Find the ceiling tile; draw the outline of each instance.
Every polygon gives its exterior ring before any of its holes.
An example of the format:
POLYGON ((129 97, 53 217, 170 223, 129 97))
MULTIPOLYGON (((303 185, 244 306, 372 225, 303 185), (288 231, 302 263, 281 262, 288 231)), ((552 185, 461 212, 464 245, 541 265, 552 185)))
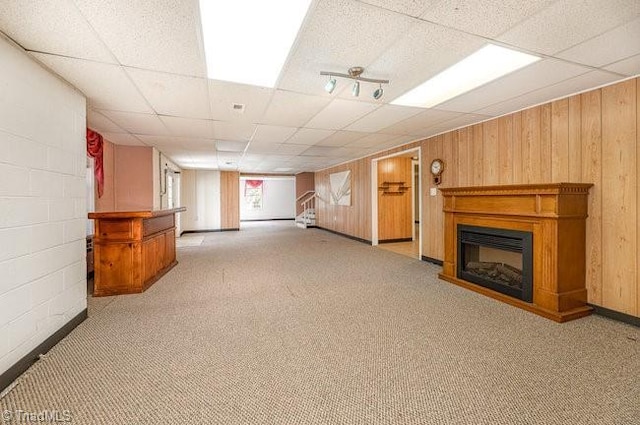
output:
POLYGON ((328 137, 316 143, 317 146, 328 146, 339 147, 344 146, 348 144, 353 141, 357 140, 368 135, 368 133, 362 132, 347 131, 341 130, 342 131, 337 131, 328 137))
POLYGON ((124 68, 139 89, 142 94, 149 102, 156 112, 163 115, 205 119, 210 118, 210 116, 207 79, 183 76, 172 74, 149 71, 132 68, 124 68))
POLYGON ((626 24, 591 39, 571 48, 557 54, 555 56, 596 67, 600 67, 606 65, 640 54, 640 17, 626 24), (637 40, 637 43, 629 43, 628 40, 637 40))
POLYGON ((607 70, 630 76, 640 75, 640 55, 637 55, 630 58, 617 62, 604 68, 607 70))
POLYGON ((478 111, 478 113, 497 116, 509 113, 549 101, 555 99, 564 97, 602 85, 618 80, 620 77, 616 75, 600 71, 593 71, 588 73, 566 80, 554 85, 540 89, 488 107, 478 111))
POLYGON ((428 109, 420 113, 380 131, 384 133, 402 135, 422 135, 424 129, 439 123, 456 118, 462 114, 458 112, 444 111, 436 109, 428 109))
POLYGON ((326 139, 336 132, 333 130, 328 130, 314 129, 300 128, 288 139, 284 142, 288 144, 307 145, 313 145, 319 142, 324 139, 326 139))
POLYGON ((165 136, 169 134, 168 130, 164 125, 157 115, 125 112, 101 110, 100 112, 124 129, 131 133, 140 134, 161 136, 165 136))
POLYGON ((87 126, 92 129, 100 133, 108 132, 113 133, 126 133, 126 131, 111 120, 99 112, 94 110, 89 109, 87 112, 87 126))
POLYGON ((255 133, 252 139, 252 143, 282 143, 291 137, 297 130, 296 128, 292 127, 275 126, 265 125, 258 125, 255 133))
POLYGON ((307 156, 335 157, 341 155, 340 147, 333 147, 315 146, 311 146, 300 155, 307 156))
POLYGON ((625 23, 640 14, 640 2, 636 0, 584 0, 580 1, 570 0, 560 0, 524 21, 505 33, 499 36, 498 40, 540 53, 551 55, 581 43, 625 23))
POLYGON ((130 134, 124 133, 103 133, 102 135, 104 139, 117 145, 138 146, 146 146, 141 140, 134 136, 130 134))
POLYGON ((102 62, 117 63, 114 56, 99 39, 72 1, 13 0, 1 0, 0 5, 0 27, 2 31, 22 46, 25 50, 30 50, 75 58, 82 58, 102 62))
POLYGON ((182 118, 167 116, 160 116, 160 118, 172 135, 180 137, 185 137, 209 139, 214 138, 213 122, 210 120, 206 120, 182 118))
POLYGON ((556 0, 487 0, 479 1, 449 0, 437 0, 432 2, 422 16, 423 19, 443 25, 486 37, 493 37, 502 33, 524 19, 532 15, 556 0))
POLYGON ((281 125, 287 125, 293 127, 301 127, 326 106, 332 100, 329 98, 325 98, 317 96, 312 96, 296 93, 277 90, 261 122, 262 124, 281 125))
POLYGON ((345 72, 351 66, 367 66, 380 56, 391 43, 403 34, 416 19, 356 1, 346 0, 326 0, 318 2, 299 35, 297 42, 282 73, 278 87, 296 92, 320 95, 326 95, 323 89, 326 78, 320 79, 319 72, 323 70, 345 72))
POLYGON ((374 6, 419 18, 423 11, 424 12, 427 7, 431 7, 433 1, 429 0, 360 0, 364 3, 367 3, 374 6))
POLYGON ((306 145, 282 144, 279 144, 273 152, 280 155, 298 155, 307 150, 310 146, 306 145))
POLYGON ((197 1, 189 0, 158 1, 154 0, 74 0, 84 15, 98 34, 123 65, 152 70, 202 77, 206 77, 206 70, 203 47, 200 34, 199 5, 197 1))
POLYGON ((257 123, 261 122, 267 106, 275 90, 267 88, 213 80, 209 80, 209 94, 211 109, 211 113, 214 120, 225 121, 238 121, 250 123, 257 123), (233 109, 233 104, 241 104, 245 106, 242 114, 233 109))
POLYGON ((215 143, 217 151, 234 152, 243 152, 247 146, 247 142, 229 141, 216 141, 215 143))
POLYGON ((463 127, 468 126, 484 121, 491 119, 493 116, 478 114, 465 114, 447 121, 437 124, 429 129, 430 130, 441 128, 447 130, 452 130, 463 127))
POLYGON ((304 127, 323 129, 330 129, 337 130, 345 127, 361 117, 377 109, 379 105, 361 102, 344 100, 340 99, 335 99, 330 104, 307 123, 304 127))
POLYGON ((397 136, 386 134, 374 133, 358 139, 345 145, 345 147, 370 148, 388 142, 392 140, 397 139, 397 136))
POLYGON ((379 78, 388 78, 390 83, 384 86, 384 101, 391 101, 479 49, 486 43, 485 39, 470 35, 464 32, 441 26, 428 22, 417 22, 399 39, 375 60, 366 70, 367 75, 379 78))
POLYGON ((269 154, 274 152, 281 143, 254 143, 252 142, 248 144, 247 152, 253 154, 269 154))
POLYGON ((120 66, 44 54, 38 53, 31 53, 34 57, 83 92, 88 98, 88 104, 95 108, 135 112, 152 113, 153 111, 120 66))
POLYGON ((501 102, 519 95, 533 91, 588 72, 589 68, 553 59, 545 59, 531 65, 455 98, 436 106, 440 109, 462 112, 474 112, 493 104, 501 102))
POLYGON ((214 135, 216 139, 232 141, 249 141, 256 130, 256 125, 248 123, 225 122, 215 121, 213 123, 214 135))
POLYGON ((187 149, 191 151, 210 151, 212 152, 216 150, 216 146, 215 141, 211 139, 207 139, 188 137, 164 136, 158 136, 142 135, 136 134, 135 136, 146 144, 146 145, 153 146, 161 150, 187 149))
POLYGON ((424 111, 424 109, 393 105, 384 105, 346 127, 347 130, 367 132, 376 132, 380 130, 424 111))

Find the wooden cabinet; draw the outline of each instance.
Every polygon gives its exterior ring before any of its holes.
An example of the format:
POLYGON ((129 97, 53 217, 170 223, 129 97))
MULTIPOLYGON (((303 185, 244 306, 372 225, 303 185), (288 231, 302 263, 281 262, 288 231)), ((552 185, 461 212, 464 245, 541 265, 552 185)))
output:
POLYGON ((171 210, 154 211, 90 213, 88 217, 95 220, 94 252, 94 296, 103 296, 136 293, 141 293, 177 264, 175 248, 175 213, 184 211, 185 207, 171 210))

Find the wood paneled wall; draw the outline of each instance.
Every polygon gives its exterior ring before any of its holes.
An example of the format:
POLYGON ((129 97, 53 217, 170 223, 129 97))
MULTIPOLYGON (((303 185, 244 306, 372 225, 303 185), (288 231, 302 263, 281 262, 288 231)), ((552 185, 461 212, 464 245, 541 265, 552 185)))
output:
POLYGON ((316 172, 315 177, 316 191, 318 195, 318 201, 316 205, 316 221, 318 226, 369 241, 371 241, 371 198, 372 194, 371 189, 371 159, 384 156, 417 147, 420 143, 414 143, 392 149, 378 155, 357 160, 328 169, 316 172), (351 206, 329 205, 330 193, 329 175, 340 171, 351 170, 351 206))
MULTIPOLYGON (((640 316, 640 254, 638 250, 640 227, 638 216, 640 209, 640 128, 640 77, 538 106, 381 153, 379 157, 421 145, 423 255, 443 260, 443 228, 442 195, 428 196, 433 183, 427 167, 434 158, 442 158, 446 164, 441 187, 477 186, 495 184, 566 182, 594 183, 589 196, 589 217, 587 221, 587 288, 590 303, 635 316, 640 316)), ((371 161, 376 155, 316 173, 316 189, 322 198, 328 200, 328 177, 330 173, 352 169, 352 205, 348 207, 332 206, 320 201, 317 212, 319 226, 371 241, 371 161)))
POLYGON ((221 171, 220 174, 220 198, 221 222, 221 229, 239 229, 240 225, 240 213, 239 184, 240 176, 239 172, 229 171, 221 171))
POLYGON ((412 194, 413 186, 413 173, 411 157, 394 157, 381 160, 377 162, 378 198, 378 240, 382 242, 386 240, 411 239, 413 234, 412 194), (379 189, 389 184, 385 189, 379 189))

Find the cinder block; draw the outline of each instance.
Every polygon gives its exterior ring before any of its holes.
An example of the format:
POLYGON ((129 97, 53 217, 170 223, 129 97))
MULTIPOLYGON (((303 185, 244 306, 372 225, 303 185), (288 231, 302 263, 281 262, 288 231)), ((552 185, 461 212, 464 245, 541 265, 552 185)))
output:
POLYGON ((87 212, 88 214, 87 207, 87 201, 86 197, 81 197, 83 198, 75 198, 74 201, 75 212, 74 215, 75 218, 84 219, 88 219, 87 212))
MULTIPOLYGON (((12 228, 0 230, 0 262, 9 259, 15 258, 26 255, 30 252, 30 243, 31 227, 18 227, 16 228, 12 228)), ((4 280, 4 277, 1 273, 0 275, 4 280)))
POLYGON ((33 306, 39 306, 44 303, 53 299, 55 296, 63 291, 64 274, 62 270, 48 275, 29 284, 31 291, 31 297, 33 306))
POLYGON ((53 199, 49 201, 49 220, 54 221, 70 220, 75 218, 75 203, 71 202, 67 199, 53 199))
POLYGON ((68 152, 58 148, 50 147, 47 149, 48 163, 48 168, 49 170, 69 175, 73 175, 75 170, 75 160, 74 155, 68 152))
POLYGON ((13 196, 24 196, 29 193, 29 171, 27 168, 14 166, 9 164, 0 163, 0 199, 4 196, 10 197, 13 196))
POLYGON ((9 351, 9 330, 8 326, 4 325, 6 326, 0 326, 0 358, 4 357, 9 351))
POLYGON ((64 269, 64 289, 74 285, 81 281, 86 282, 86 261, 79 261, 75 263, 68 266, 64 269))
POLYGON ((32 226, 31 229, 30 239, 31 253, 36 253, 43 250, 58 246, 63 244, 64 226, 64 222, 54 222, 41 225, 32 226))
POLYGON ((29 285, 24 285, 0 296, 0 326, 7 324, 30 310, 32 306, 31 297, 31 293, 29 285))
POLYGON ((36 333, 37 329, 35 315, 33 311, 29 311, 10 323, 9 324, 9 351, 14 350, 22 344, 26 342, 36 333))
POLYGON ((26 167, 32 169, 38 169, 43 170, 47 169, 47 147, 43 144, 25 138, 12 135, 8 135, 6 139, 9 145, 8 146, 10 156, 9 162, 15 165, 26 167))
POLYGON ((24 282, 18 282, 17 272, 18 268, 17 267, 21 257, 18 258, 12 259, 0 262, 0 276, 2 276, 2 279, 0 279, 0 297, 4 294, 15 288, 24 282))
POLYGON ((66 243, 79 240, 82 240, 86 242, 86 223, 87 219, 75 219, 73 220, 64 222, 64 242, 66 243))
POLYGON ((59 173, 40 170, 32 170, 30 173, 30 194, 35 197, 62 198, 63 196, 63 176, 59 173))
POLYGON ((49 216, 48 211, 48 202, 46 199, 34 198, 2 198, 3 210, 3 214, 0 214, 0 229, 12 227, 40 224, 48 221, 49 216))
POLYGON ((10 140, 14 136, 4 131, 0 130, 0 163, 10 163, 10 140))
POLYGON ((66 198, 81 198, 86 197, 86 182, 84 176, 80 177, 71 175, 64 175, 63 180, 63 186, 64 190, 63 195, 66 198))

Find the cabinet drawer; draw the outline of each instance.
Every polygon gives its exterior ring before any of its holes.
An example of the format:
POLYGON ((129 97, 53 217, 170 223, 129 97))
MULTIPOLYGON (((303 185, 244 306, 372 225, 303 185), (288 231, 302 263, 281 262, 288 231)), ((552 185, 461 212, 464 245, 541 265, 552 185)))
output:
POLYGON ((133 223, 129 220, 106 220, 104 219, 100 221, 97 229, 99 238, 105 240, 116 240, 129 239, 133 238, 133 223))

